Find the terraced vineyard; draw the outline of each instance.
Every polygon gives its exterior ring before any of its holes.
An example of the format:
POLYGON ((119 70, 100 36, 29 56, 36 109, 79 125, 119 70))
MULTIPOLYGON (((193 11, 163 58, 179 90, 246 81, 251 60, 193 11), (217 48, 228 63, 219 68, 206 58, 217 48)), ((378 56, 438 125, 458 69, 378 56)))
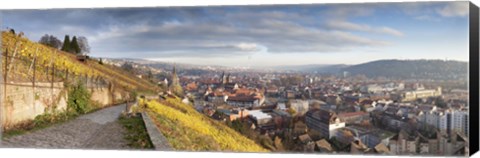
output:
POLYGON ((8 64, 7 70, 8 74, 7 81, 33 81, 33 77, 36 82, 41 81, 64 80, 68 77, 84 77, 96 79, 99 78, 104 79, 114 84, 127 90, 133 90, 148 91, 152 92, 158 90, 155 85, 147 81, 135 77, 134 75, 124 72, 120 69, 111 66, 98 64, 95 60, 87 60, 87 62, 81 62, 77 60, 75 55, 58 50, 29 40, 29 39, 21 37, 9 32, 3 31, 2 34, 2 45, 1 50, 3 54, 9 56, 8 60, 2 57, 2 70, 5 70, 5 64, 8 64), (53 78, 52 70, 56 71, 53 78), (37 72, 35 74, 33 69, 37 72))
POLYGON ((148 108, 148 112, 158 127, 175 149, 179 150, 196 151, 223 151, 246 152, 269 152, 257 144, 252 140, 249 139, 221 123, 211 119, 195 111, 191 106, 181 103, 180 99, 176 98, 169 98, 165 101, 151 101, 147 102, 148 108))

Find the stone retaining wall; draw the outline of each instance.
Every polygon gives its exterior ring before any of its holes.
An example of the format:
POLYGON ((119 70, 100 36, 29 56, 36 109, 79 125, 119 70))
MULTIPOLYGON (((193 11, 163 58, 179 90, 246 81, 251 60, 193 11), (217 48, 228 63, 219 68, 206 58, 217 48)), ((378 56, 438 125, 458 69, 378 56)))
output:
POLYGON ((64 110, 67 106, 68 95, 64 88, 63 82, 59 82, 53 83, 53 88, 51 88, 52 84, 50 83, 35 83, 35 89, 31 83, 14 83, 12 82, 6 85, 6 92, 3 84, 1 89, 2 91, 2 103, 0 104, 1 108, 1 114, 0 112, 3 127, 8 129, 8 127, 26 120, 34 119, 37 115, 43 114, 48 109, 64 110), (3 94, 5 92, 7 93, 3 94))
MULTIPOLYGON (((31 82, 15 83, 11 82, 6 85, 6 96, 4 96, 4 84, 0 85, 1 94, 0 111, 0 124, 3 129, 8 129, 15 125, 25 121, 32 120, 37 116, 47 112, 47 109, 59 111, 67 110, 68 92, 63 82, 54 82, 52 87, 52 82, 35 83, 35 89, 31 82)), ((107 87, 99 87, 95 88, 87 88, 91 93, 91 100, 99 103, 103 106, 112 105, 121 101, 124 97, 129 97, 127 93, 118 91, 111 92, 107 87)))
POLYGON ((155 149, 155 150, 168 151, 173 151, 173 149, 168 141, 153 122, 149 116, 146 112, 143 112, 142 115, 143 120, 145 124, 146 129, 152 143, 155 149))

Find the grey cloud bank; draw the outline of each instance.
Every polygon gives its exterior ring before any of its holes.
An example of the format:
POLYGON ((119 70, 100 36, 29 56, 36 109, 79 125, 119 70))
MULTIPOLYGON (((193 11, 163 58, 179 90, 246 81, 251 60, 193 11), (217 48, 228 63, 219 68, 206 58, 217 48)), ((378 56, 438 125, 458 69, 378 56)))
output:
POLYGON ((449 17, 465 17, 464 3, 392 3, 379 3, 377 4, 302 5, 276 6, 236 6, 214 7, 138 8, 84 9, 28 10, 14 10, 2 11, 4 23, 2 27, 11 27, 24 32, 27 36, 36 41, 44 34, 52 34, 62 39, 65 34, 81 36, 86 36, 92 44, 92 56, 157 58, 168 57, 224 57, 247 56, 261 52, 269 54, 293 54, 306 53, 313 54, 351 52, 357 50, 367 49, 382 50, 409 36, 408 32, 402 29, 403 25, 393 22, 380 23, 370 19, 388 19, 387 15, 381 14, 389 10, 395 15, 420 20, 430 17, 438 18, 449 17), (423 13, 418 9, 433 7, 433 11, 423 13))

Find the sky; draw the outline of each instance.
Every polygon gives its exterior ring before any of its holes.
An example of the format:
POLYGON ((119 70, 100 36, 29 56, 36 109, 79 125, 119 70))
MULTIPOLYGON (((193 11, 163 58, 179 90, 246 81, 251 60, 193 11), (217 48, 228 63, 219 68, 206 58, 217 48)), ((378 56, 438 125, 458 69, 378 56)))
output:
POLYGON ((291 5, 261 5, 239 6, 128 8, 57 9, 21 10, 0 10, 1 29, 13 28, 18 32, 22 31, 30 40, 37 41, 45 34, 53 35, 62 40, 66 34, 73 36, 83 36, 87 38, 91 47, 90 56, 116 58, 137 58, 160 61, 206 65, 215 65, 249 67, 259 67, 283 65, 332 64, 358 64, 381 59, 442 59, 468 61, 468 2, 410 2, 406 3, 371 3, 291 5))

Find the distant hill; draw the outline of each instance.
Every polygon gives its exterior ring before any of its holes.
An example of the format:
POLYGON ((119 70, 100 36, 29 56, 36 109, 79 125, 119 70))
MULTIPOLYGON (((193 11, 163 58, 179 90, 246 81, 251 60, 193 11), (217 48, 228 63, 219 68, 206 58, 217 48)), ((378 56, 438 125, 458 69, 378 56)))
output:
POLYGON ((468 73, 468 63, 466 62, 447 60, 448 61, 442 60, 379 60, 362 64, 354 65, 341 69, 342 72, 345 71, 352 75, 364 75, 368 77, 385 77, 389 78, 410 79, 462 79, 467 77, 468 73))
MULTIPOLYGON (((330 74, 343 75, 344 72, 348 72, 349 75, 364 75, 370 78, 381 77, 400 79, 435 79, 437 80, 466 79, 468 74, 468 62, 449 60, 398 60, 392 59, 390 60, 378 60, 356 65, 334 64, 330 65, 326 64, 294 65, 286 65, 263 68, 262 70, 271 70, 289 72, 294 72, 330 74)), ((232 71, 234 68, 222 66, 213 66, 197 65, 177 63, 177 68, 180 68, 184 73, 198 75, 212 71, 232 71)), ((146 66, 167 70, 171 70, 173 63, 133 59, 116 59, 118 60, 122 60, 139 63, 146 66)))
POLYGON ((274 67, 272 68, 276 70, 287 71, 294 71, 303 72, 322 73, 337 73, 341 70, 346 67, 348 67, 348 65, 341 64, 331 65, 313 64, 311 65, 297 65, 279 66, 274 67))

